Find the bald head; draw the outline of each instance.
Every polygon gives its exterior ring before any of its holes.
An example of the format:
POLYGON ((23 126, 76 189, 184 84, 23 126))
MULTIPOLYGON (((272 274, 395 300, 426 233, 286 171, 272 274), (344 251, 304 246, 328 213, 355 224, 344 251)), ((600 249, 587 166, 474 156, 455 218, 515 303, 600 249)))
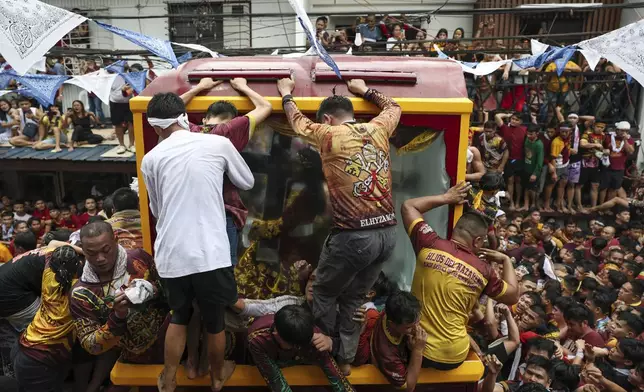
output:
POLYGON ((80 238, 82 243, 84 238, 92 238, 100 236, 103 234, 108 233, 113 238, 113 231, 112 226, 108 223, 104 221, 97 221, 95 222, 89 223, 82 228, 80 232, 80 238))

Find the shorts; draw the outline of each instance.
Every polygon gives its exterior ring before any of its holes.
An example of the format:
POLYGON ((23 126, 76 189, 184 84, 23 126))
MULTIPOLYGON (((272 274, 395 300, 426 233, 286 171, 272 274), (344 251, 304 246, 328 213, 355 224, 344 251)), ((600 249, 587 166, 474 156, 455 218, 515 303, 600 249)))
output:
MULTIPOLYGON (((41 141, 41 143, 46 144, 50 144, 55 145, 55 138, 54 136, 50 136, 45 139, 41 141)), ((61 144, 65 144, 68 142, 68 138, 66 133, 65 132, 61 132, 60 135, 60 142, 61 144)))
POLYGON ((579 182, 580 175, 581 169, 581 162, 577 162, 573 163, 568 164, 568 182, 574 184, 580 183, 579 182))
POLYGON ((599 184, 601 180, 601 167, 592 168, 582 167, 581 171, 579 183, 580 185, 584 185, 588 183, 595 184, 599 184))
POLYGON ((524 162, 523 160, 515 159, 517 160, 513 160, 509 161, 505 167, 504 172, 504 177, 507 184, 507 179, 517 176, 521 176, 521 175, 523 171, 524 162))
POLYGON ((600 186, 601 190, 607 189, 616 190, 621 188, 623 183, 624 177, 624 170, 618 170, 608 169, 604 171, 604 174, 601 179, 600 186))
POLYGON ((197 301, 208 333, 215 334, 222 332, 225 326, 225 309, 237 301, 237 290, 233 266, 176 278, 166 278, 162 279, 165 293, 172 313, 171 323, 181 325, 189 325, 193 310, 193 299, 197 301))
POLYGON ((18 347, 16 351, 14 360, 13 361, 15 374, 22 391, 37 392, 64 392, 64 383, 70 368, 71 362, 64 361, 56 366, 47 365, 30 357, 24 353, 22 347, 18 347))
POLYGON ((537 176, 536 180, 531 182, 529 178, 533 175, 530 173, 524 172, 521 177, 522 181, 522 186, 525 190, 532 191, 537 191, 539 187, 540 180, 540 176, 537 176))
POLYGON ((129 103, 116 103, 111 101, 109 102, 111 117, 111 121, 114 126, 120 126, 126 123, 133 123, 133 115, 130 109, 129 103))
MULTIPOLYGON (((568 178, 568 166, 566 166, 562 168, 556 168, 557 179, 557 183, 560 180, 567 180, 568 178)), ((547 175, 546 180, 548 184, 552 184, 555 183, 552 179, 552 175, 547 175)))
POLYGON ((547 164, 542 167, 542 169, 541 174, 539 178, 539 182, 538 193, 542 193, 545 186, 547 177, 549 177, 549 168, 547 164))

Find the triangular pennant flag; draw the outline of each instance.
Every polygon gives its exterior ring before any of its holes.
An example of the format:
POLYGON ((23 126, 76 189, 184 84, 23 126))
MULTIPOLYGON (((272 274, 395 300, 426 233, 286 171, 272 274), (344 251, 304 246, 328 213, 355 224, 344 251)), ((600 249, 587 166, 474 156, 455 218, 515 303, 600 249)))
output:
POLYGON ((17 80, 31 91, 34 95, 41 103, 44 102, 48 105, 54 104, 57 91, 60 87, 69 77, 67 76, 41 74, 25 74, 27 75, 17 77, 17 80))
POLYGON ((191 52, 186 52, 186 53, 178 58, 177 57, 177 61, 181 64, 182 64, 192 59, 192 57, 193 57, 191 52))
POLYGON ((352 55, 352 47, 349 47, 349 49, 346 54, 348 55, 352 55))
POLYGON ((271 54, 273 56, 275 56, 279 54, 279 49, 275 49, 271 54))
POLYGON ((579 50, 582 54, 588 63, 589 69, 593 71, 601 59, 601 55, 594 50, 592 49, 587 48, 583 49, 579 49, 579 50))
POLYGON ((37 0, 25 0, 17 1, 3 0, 0 4, 2 11, 0 35, 1 53, 8 63, 15 69, 18 74, 24 74, 50 50, 63 36, 87 19, 82 16, 37 0))
POLYGON ((146 81, 147 71, 139 71, 137 72, 132 72, 122 73, 121 75, 124 79, 134 90, 138 95, 145 89, 146 85, 146 81))
POLYGON ((110 71, 110 72, 119 74, 124 72, 124 69, 127 64, 128 63, 124 60, 119 60, 105 67, 105 70, 110 71))
POLYGON ((23 86, 15 90, 11 90, 11 92, 19 95, 20 96, 24 96, 26 97, 35 99, 41 105, 46 108, 51 105, 49 104, 51 103, 46 102, 42 96, 42 95, 35 94, 30 88, 26 87, 23 86))
POLYGON ((338 66, 322 45, 319 42, 313 34, 314 30, 311 21, 303 7, 301 2, 297 0, 289 0, 290 5, 295 11, 300 24, 304 31, 312 47, 314 47, 317 52, 320 59, 328 65, 340 79, 342 78, 338 66))
POLYGON ((433 45, 434 49, 437 53, 438 58, 443 59, 449 59, 449 56, 448 56, 442 52, 440 48, 435 44, 433 45))
POLYGON ((208 53, 214 58, 221 57, 218 53, 213 51, 206 47, 202 45, 196 44, 188 44, 182 43, 172 42, 172 44, 188 48, 194 50, 208 53))
POLYGON ((93 21, 101 27, 128 40, 133 43, 149 50, 150 52, 167 61, 175 68, 179 65, 175 54, 172 49, 170 42, 166 40, 162 40, 157 38, 148 36, 137 32, 123 29, 96 21, 93 21))
POLYGON ((574 54, 576 52, 576 48, 571 46, 569 46, 564 48, 564 49, 561 53, 561 57, 557 59, 554 61, 555 63, 558 76, 561 76, 565 69, 566 64, 567 64, 570 59, 574 54))
POLYGON ((71 79, 65 82, 76 85, 86 90, 95 94, 101 101, 107 105, 109 105, 109 97, 114 80, 119 76, 115 73, 109 73, 103 69, 84 75, 75 76, 71 79))
POLYGON ((530 42, 531 44, 531 49, 532 55, 536 56, 541 54, 545 52, 549 47, 549 45, 545 44, 542 43, 537 40, 533 39, 532 38, 530 42))

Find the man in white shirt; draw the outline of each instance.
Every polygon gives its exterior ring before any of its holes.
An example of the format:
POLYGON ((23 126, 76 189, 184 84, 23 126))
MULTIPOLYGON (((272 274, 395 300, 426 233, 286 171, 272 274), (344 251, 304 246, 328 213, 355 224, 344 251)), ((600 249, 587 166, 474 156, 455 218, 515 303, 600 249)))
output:
POLYGON ((124 79, 121 75, 117 76, 112 85, 109 99, 110 105, 111 121, 115 128, 115 131, 119 144, 116 151, 119 155, 125 153, 126 151, 135 152, 134 142, 133 121, 133 115, 129 107, 129 102, 134 94, 134 90, 124 79), (124 136, 126 128, 128 130, 129 146, 125 148, 124 136))
POLYGON ((14 221, 22 221, 27 222, 32 216, 25 211, 25 206, 24 202, 20 201, 16 201, 13 205, 14 217, 14 221))
POLYGON ((19 135, 12 137, 9 141, 10 144, 16 147, 20 147, 31 146, 35 143, 41 141, 44 137, 45 130, 40 125, 40 121, 45 114, 40 110, 31 106, 31 102, 29 98, 20 96, 18 113, 20 118, 19 135))
POLYGON ((148 121, 163 140, 143 158, 141 167, 148 194, 151 212, 156 218, 155 260, 159 274, 163 279, 167 298, 173 313, 172 320, 167 332, 165 344, 165 367, 158 379, 158 387, 161 392, 174 391, 176 387, 176 372, 186 344, 187 327, 192 314, 192 303, 195 298, 201 310, 208 335, 208 349, 212 391, 220 391, 227 379, 232 375, 235 366, 233 362, 224 360, 225 339, 224 328, 224 308, 237 302, 237 293, 227 236, 225 213, 222 189, 225 174, 238 189, 247 190, 253 187, 254 179, 250 170, 231 142, 225 137, 190 132, 185 106, 180 97, 172 93, 156 94, 148 105, 148 121))

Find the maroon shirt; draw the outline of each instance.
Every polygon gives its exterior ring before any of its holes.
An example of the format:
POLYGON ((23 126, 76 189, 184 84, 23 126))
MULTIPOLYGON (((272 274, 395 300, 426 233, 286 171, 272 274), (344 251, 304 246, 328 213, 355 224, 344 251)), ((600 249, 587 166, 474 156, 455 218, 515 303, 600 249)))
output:
POLYGON ((376 364, 381 373, 386 377, 390 384, 397 388, 404 388, 406 385, 407 369, 409 361, 410 352, 407 346, 407 336, 395 337, 389 332, 387 325, 387 320, 385 312, 382 312, 376 323, 371 339, 372 359, 372 363, 376 364))
MULTIPOLYGON (((610 162, 609 168, 612 170, 618 170, 623 171, 626 167, 626 161, 628 157, 626 150, 626 143, 633 145, 634 143, 631 137, 630 139, 624 140, 624 145, 620 152, 613 152, 612 149, 611 135, 606 135, 603 145, 606 150, 607 148, 610 152, 609 158, 610 162)), ((622 141, 615 139, 616 148, 620 146, 622 141)))
MULTIPOLYGON (((247 115, 234 118, 226 124, 208 125, 202 125, 190 124, 190 132, 201 133, 205 133, 222 136, 228 138, 236 149, 240 152, 245 148, 249 141, 249 135, 255 126, 255 120, 247 115)), ((248 212, 239 195, 239 191, 230 181, 226 176, 224 181, 223 190, 223 194, 225 210, 234 216, 234 222, 237 228, 241 229, 245 224, 248 212)))
POLYGON ((499 135, 502 136, 508 146, 509 150, 509 160, 524 160, 524 142, 526 137, 527 131, 525 126, 514 127, 504 124, 499 129, 499 135))
POLYGON ((581 337, 586 343, 594 347, 602 347, 602 349, 605 345, 605 341, 604 340, 599 333, 594 330, 591 330, 591 331, 581 337))
POLYGON ((550 155, 552 140, 553 139, 549 139, 544 135, 540 135, 539 138, 542 141, 544 149, 544 159, 543 164, 546 165, 549 163, 551 158, 550 155))

